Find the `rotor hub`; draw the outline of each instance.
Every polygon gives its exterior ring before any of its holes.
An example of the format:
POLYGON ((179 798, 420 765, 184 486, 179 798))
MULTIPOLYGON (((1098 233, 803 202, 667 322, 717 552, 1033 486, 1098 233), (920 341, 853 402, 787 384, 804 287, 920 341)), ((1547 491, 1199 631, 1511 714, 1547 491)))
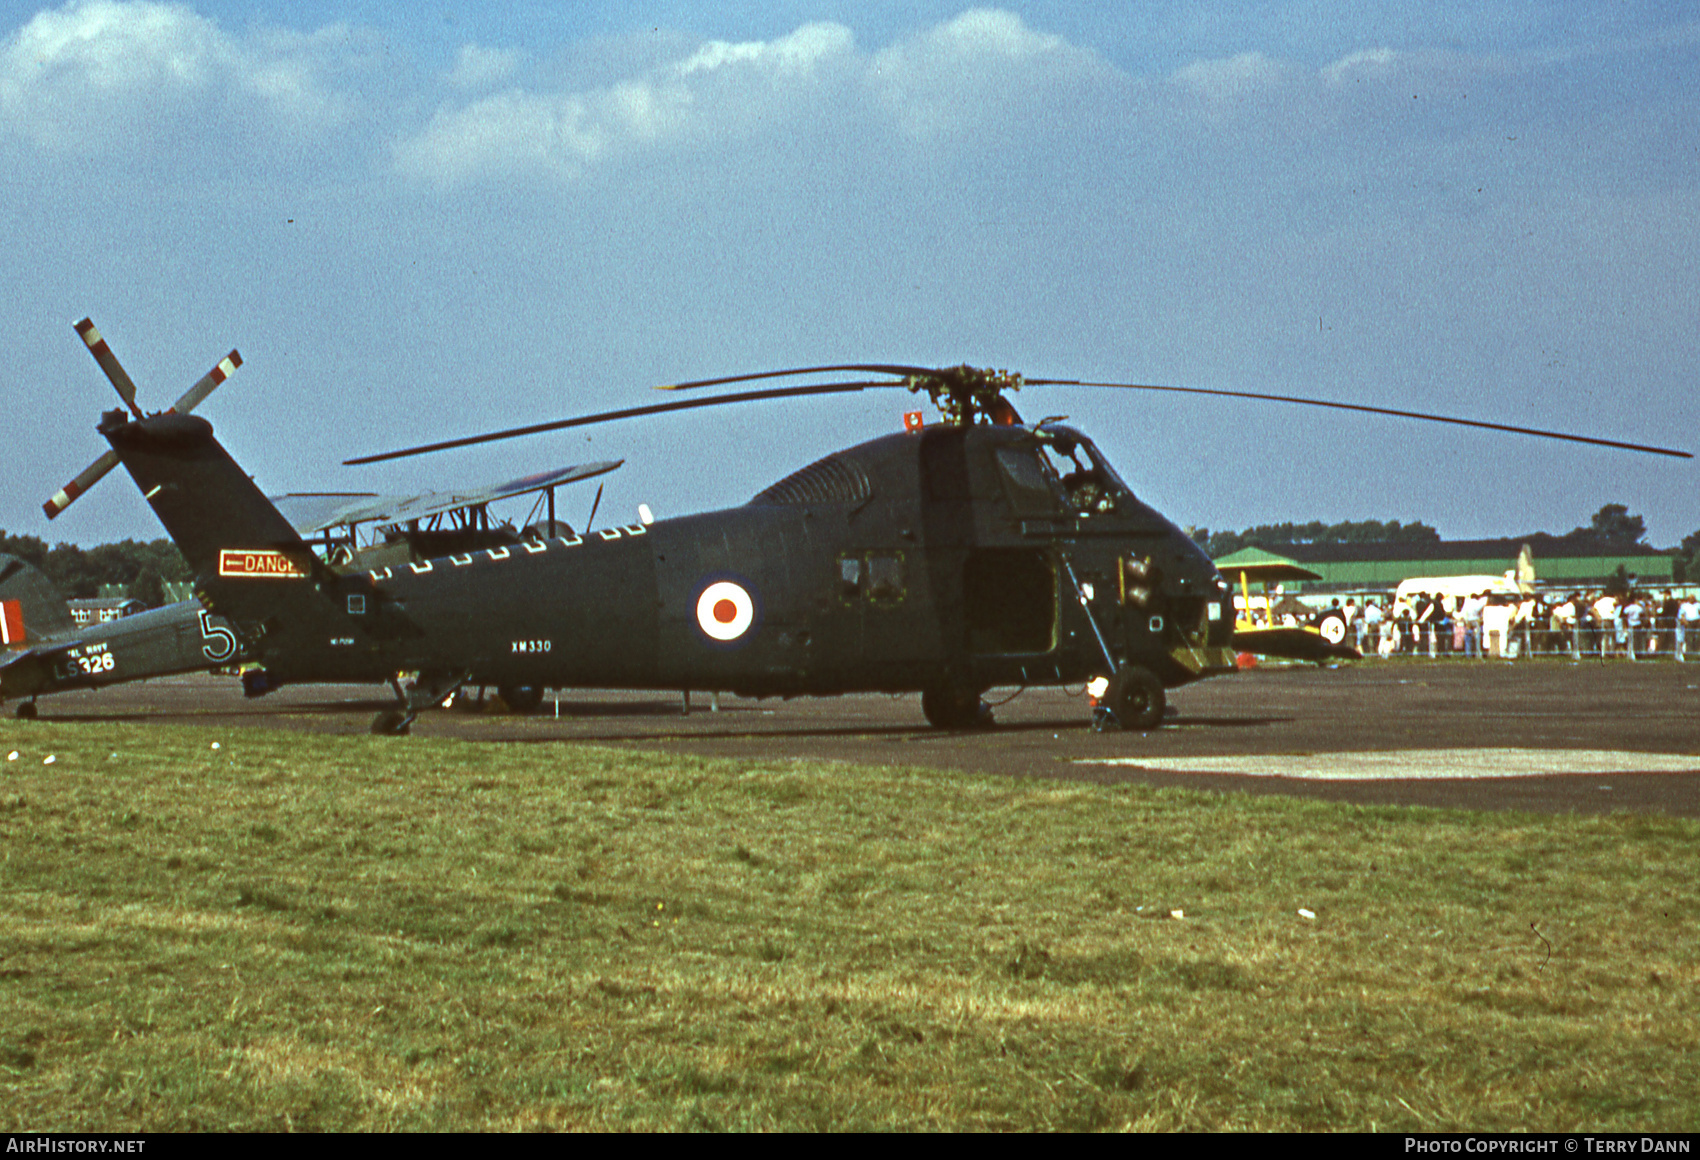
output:
POLYGON ((906 376, 902 384, 913 393, 927 392, 947 424, 970 426, 979 418, 991 421, 990 415, 1005 391, 1018 391, 1023 383, 1022 376, 1008 371, 978 368, 964 365, 906 376))

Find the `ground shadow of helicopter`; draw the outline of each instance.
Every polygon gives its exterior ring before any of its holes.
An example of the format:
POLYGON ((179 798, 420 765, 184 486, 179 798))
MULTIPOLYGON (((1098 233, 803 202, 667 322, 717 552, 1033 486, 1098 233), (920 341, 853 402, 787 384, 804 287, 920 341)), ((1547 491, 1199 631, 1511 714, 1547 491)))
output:
POLYGON ((196 416, 108 414, 99 427, 191 564, 204 600, 257 651, 327 638, 415 681, 373 723, 373 732, 395 733, 466 685, 724 691, 751 697, 919 692, 927 721, 946 730, 988 725, 987 688, 1092 683, 1096 725, 1149 730, 1163 721, 1166 689, 1235 670, 1235 620, 1230 587, 1192 538, 1136 497, 1085 432, 1055 421, 1023 424, 1008 396, 1023 386, 1156 390, 1298 403, 1492 429, 1687 458, 1687 452, 1547 431, 1357 405, 1239 392, 1022 377, 963 366, 943 369, 846 363, 676 384, 676 391, 805 374, 882 376, 688 398, 540 424, 347 461, 361 463, 600 422, 728 403, 899 387, 930 396, 943 421, 911 416, 904 431, 836 452, 781 479, 741 507, 360 571, 340 570, 317 558, 196 416))

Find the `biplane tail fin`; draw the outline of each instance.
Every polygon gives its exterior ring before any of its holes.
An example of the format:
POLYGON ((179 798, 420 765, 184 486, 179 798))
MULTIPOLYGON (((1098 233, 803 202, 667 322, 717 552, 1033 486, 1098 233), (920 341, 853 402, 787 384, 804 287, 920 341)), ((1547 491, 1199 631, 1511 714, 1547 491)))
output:
POLYGON ((98 430, 105 437, 184 556, 196 578, 197 592, 209 609, 240 619, 266 619, 291 602, 325 568, 296 530, 215 438, 210 424, 197 416, 169 413, 132 420, 123 410, 105 414, 98 430))
POLYGON ((76 626, 67 603, 55 585, 44 574, 24 560, 10 555, 0 554, 0 647, 11 649, 34 645, 46 638, 73 632, 76 626))

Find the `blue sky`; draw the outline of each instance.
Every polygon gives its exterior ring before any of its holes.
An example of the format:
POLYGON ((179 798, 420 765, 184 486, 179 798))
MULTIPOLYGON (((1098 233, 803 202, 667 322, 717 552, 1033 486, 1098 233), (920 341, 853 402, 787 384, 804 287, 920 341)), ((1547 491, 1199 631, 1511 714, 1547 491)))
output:
MULTIPOLYGON (((50 525, 39 504, 102 449, 92 425, 114 398, 69 324, 92 314, 152 407, 164 407, 234 345, 247 364, 202 410, 267 490, 421 490, 487 482, 586 459, 625 458, 602 503, 621 519, 645 501, 662 516, 733 504, 828 450, 899 428, 906 394, 747 407, 600 428, 360 470, 337 466, 353 454, 646 401, 653 382, 834 361, 968 362, 1048 377, 1099 378, 1305 395, 1700 449, 1694 377, 1700 351, 1700 10, 1671 4, 1217 5, 689 3, 567 5, 165 4, 0 5, 1 394, 10 420, 0 529, 86 543, 159 531, 126 479, 113 478, 50 525)), ((1643 514, 1661 547, 1700 528, 1694 464, 1278 405, 1036 390, 1018 400, 1029 414, 1067 414, 1093 434, 1142 496, 1182 524, 1231 529, 1282 519, 1423 519, 1452 539, 1571 529, 1609 501, 1643 514)))

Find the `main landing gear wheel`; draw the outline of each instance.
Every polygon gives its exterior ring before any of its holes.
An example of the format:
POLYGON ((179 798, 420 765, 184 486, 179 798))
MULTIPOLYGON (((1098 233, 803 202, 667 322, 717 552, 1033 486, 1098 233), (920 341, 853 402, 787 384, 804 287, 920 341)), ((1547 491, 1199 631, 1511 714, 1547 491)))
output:
POLYGON ((958 730, 990 727, 994 723, 991 709, 976 691, 964 690, 929 689, 922 693, 922 707, 925 717, 932 726, 941 729, 958 730))
POLYGON ((20 720, 33 720, 37 718, 38 710, 34 700, 19 703, 15 710, 15 717, 20 720))
POLYGON ((1344 615, 1337 611, 1331 610, 1324 613, 1317 619, 1316 625, 1325 641, 1333 645, 1343 644, 1347 634, 1347 624, 1344 615))
POLYGON ((414 716, 399 708, 380 711, 372 721, 370 728, 372 734, 382 736, 398 736, 407 735, 414 716))
POLYGON ((1146 731, 1160 727, 1164 716, 1166 699, 1164 687, 1158 678, 1146 668, 1125 665, 1112 680, 1104 701, 1123 731, 1146 731))
POLYGON ((544 690, 540 687, 532 686, 500 687, 497 692, 511 711, 520 715, 528 715, 535 712, 543 702, 544 690))

